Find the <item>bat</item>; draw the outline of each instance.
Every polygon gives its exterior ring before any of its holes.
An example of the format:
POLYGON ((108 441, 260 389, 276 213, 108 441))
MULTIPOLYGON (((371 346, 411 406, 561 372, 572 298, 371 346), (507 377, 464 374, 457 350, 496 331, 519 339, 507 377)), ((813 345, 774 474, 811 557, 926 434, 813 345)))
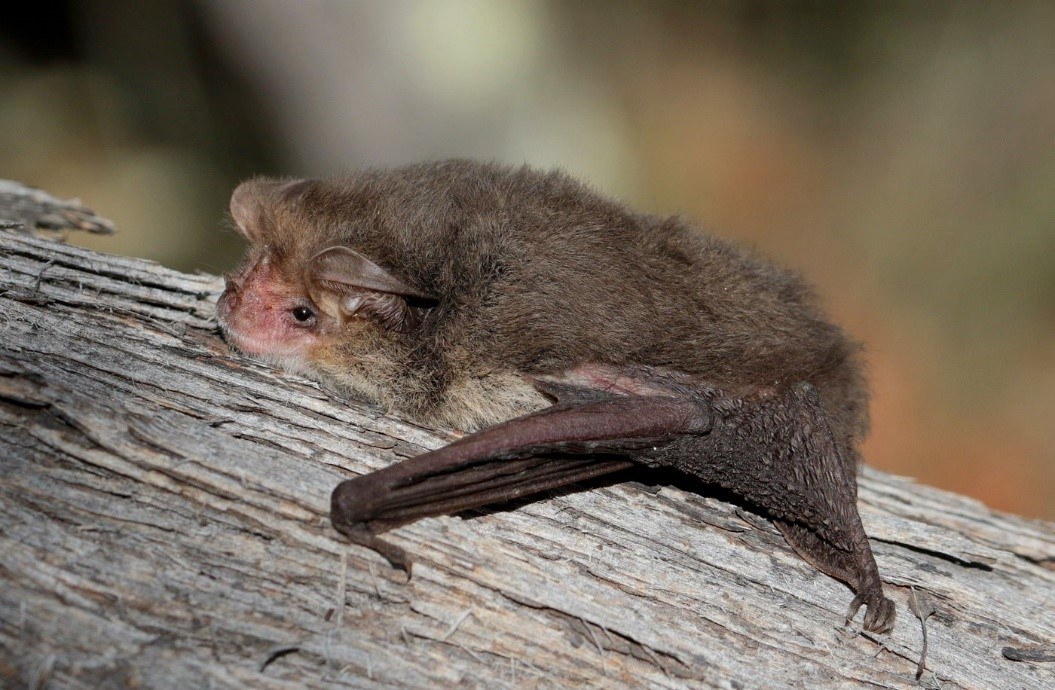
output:
POLYGON ((507 502, 638 466, 669 468, 732 492, 776 525, 799 556, 854 591, 847 622, 865 605, 864 628, 880 633, 892 630, 896 608, 886 596, 856 505, 859 446, 868 428, 868 397, 857 345, 826 318, 811 290, 800 278, 727 241, 699 232, 684 220, 635 212, 561 173, 455 159, 317 180, 255 178, 240 185, 231 196, 231 216, 251 246, 241 267, 229 275, 217 308, 221 331, 237 349, 431 425, 474 432, 436 451, 339 483, 331 497, 331 522, 340 533, 409 570, 407 555, 376 535, 417 519, 507 502))

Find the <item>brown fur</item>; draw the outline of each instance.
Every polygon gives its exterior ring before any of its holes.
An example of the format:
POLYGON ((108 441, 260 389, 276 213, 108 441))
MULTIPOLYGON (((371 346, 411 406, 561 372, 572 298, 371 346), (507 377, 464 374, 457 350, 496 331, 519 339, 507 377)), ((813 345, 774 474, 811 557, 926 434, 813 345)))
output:
POLYGON ((403 333, 354 320, 330 331, 324 344, 307 354, 306 370, 383 404, 426 420, 474 430, 544 404, 519 374, 557 374, 584 364, 645 365, 681 371, 721 389, 781 388, 806 380, 818 388, 834 431, 855 462, 857 445, 867 430, 867 397, 856 345, 826 319, 810 289, 798 277, 729 242, 703 234, 681 219, 640 214, 596 193, 562 172, 454 160, 279 186, 249 181, 237 191, 231 210, 254 242, 253 252, 271 252, 275 268, 292 281, 305 280, 302 269, 313 255, 329 246, 350 246, 413 287, 438 298, 415 328, 403 333))

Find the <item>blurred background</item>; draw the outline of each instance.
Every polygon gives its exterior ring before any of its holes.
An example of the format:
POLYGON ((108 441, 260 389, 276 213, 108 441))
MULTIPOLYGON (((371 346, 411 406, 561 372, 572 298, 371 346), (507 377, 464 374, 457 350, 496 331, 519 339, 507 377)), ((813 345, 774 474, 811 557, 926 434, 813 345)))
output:
POLYGON ((353 1, 289 0, 38 0, 4 5, 0 15, 0 175, 81 200, 119 227, 116 238, 71 238, 104 251, 147 257, 181 269, 220 273, 236 263, 242 244, 224 225, 227 198, 238 180, 257 173, 306 176, 455 155, 559 167, 644 211, 692 215, 706 230, 748 243, 813 280, 835 319, 866 344, 874 390, 873 431, 864 452, 871 465, 979 498, 995 508, 1055 520, 1055 3, 843 3, 502 0, 353 1))

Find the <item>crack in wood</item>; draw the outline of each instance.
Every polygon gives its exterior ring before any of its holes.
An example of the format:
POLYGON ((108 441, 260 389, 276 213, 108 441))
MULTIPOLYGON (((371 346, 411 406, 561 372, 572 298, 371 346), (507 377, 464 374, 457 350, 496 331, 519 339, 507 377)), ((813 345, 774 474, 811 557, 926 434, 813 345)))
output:
POLYGON ((956 565, 961 567, 981 570, 987 572, 993 572, 992 559, 987 559, 988 562, 964 558, 946 552, 899 540, 877 538, 873 537, 871 541, 897 546, 919 554, 933 557, 956 565))

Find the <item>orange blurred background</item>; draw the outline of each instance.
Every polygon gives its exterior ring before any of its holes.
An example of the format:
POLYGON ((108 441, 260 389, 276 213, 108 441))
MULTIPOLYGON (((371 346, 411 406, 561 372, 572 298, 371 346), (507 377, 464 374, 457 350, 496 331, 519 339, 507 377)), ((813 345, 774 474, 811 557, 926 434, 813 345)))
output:
POLYGON ((454 0, 368 2, 257 0, 151 1, 45 0, 3 10, 0 41, 0 175, 78 198, 118 224, 118 236, 89 240, 94 249, 151 258, 174 267, 219 273, 236 262, 241 242, 222 228, 228 194, 238 180, 256 173, 315 176, 356 168, 459 155, 560 167, 643 210, 691 215, 711 232, 738 238, 811 278, 836 319, 866 344, 874 388, 873 431, 864 452, 871 465, 980 498, 999 509, 1055 520, 1055 39, 1055 3, 973 3, 594 2, 454 0))

